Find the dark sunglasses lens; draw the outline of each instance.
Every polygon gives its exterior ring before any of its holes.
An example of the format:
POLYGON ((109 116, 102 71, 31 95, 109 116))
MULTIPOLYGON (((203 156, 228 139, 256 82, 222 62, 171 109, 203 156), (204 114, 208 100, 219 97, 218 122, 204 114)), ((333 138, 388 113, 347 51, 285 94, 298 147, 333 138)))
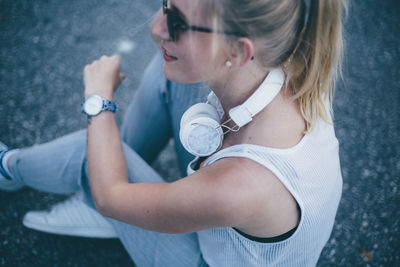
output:
POLYGON ((167 22, 168 30, 171 40, 175 42, 176 41, 177 41, 179 33, 178 35, 178 33, 176 25, 177 25, 173 16, 174 15, 170 13, 172 12, 168 12, 167 15, 167 22))

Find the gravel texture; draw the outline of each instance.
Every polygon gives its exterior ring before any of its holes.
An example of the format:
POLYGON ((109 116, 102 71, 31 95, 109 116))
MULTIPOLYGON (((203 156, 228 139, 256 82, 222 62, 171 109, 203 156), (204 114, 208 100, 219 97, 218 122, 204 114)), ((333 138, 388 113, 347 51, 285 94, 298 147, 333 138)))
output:
MULTIPOLYGON (((12 147, 21 147, 48 141, 65 134, 85 127, 86 121, 79 111, 83 93, 82 72, 83 67, 101 55, 119 53, 123 58, 122 69, 128 75, 115 96, 121 108, 116 119, 121 122, 122 115, 134 93, 144 68, 156 51, 148 30, 148 23, 161 1, 104 0, 66 1, 44 0, 29 1, 19 0, 0 0, 0 140, 12 147)), ((318 266, 400 266, 400 106, 399 62, 400 58, 400 4, 394 0, 352 0, 345 26, 346 52, 342 80, 338 84, 335 102, 335 119, 336 131, 340 144, 340 153, 344 182, 343 195, 332 236, 321 256, 318 266)), ((24 228, 21 223, 23 215, 29 210, 46 208, 66 197, 25 189, 14 193, 0 192, 0 266, 134 266, 119 241, 78 238, 51 235, 37 232, 24 228)), ((171 142, 154 165, 160 172, 169 177, 178 175, 171 142)))

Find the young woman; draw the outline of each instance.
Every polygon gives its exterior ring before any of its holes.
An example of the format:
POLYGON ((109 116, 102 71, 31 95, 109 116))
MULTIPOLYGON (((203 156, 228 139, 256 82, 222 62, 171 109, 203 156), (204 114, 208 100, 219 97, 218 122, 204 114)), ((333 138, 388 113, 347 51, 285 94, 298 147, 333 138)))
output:
MULTIPOLYGON (((186 147, 199 149, 201 157, 197 157, 188 168, 190 175, 171 183, 166 183, 128 146, 122 143, 113 112, 113 94, 124 76, 120 72, 120 56, 103 57, 84 68, 85 96, 84 110, 91 116, 87 131, 78 132, 47 144, 12 152, 2 151, 1 171, 3 178, 46 191, 67 193, 82 189, 86 201, 93 204, 110 222, 137 266, 314 266, 331 233, 342 187, 337 141, 335 137, 329 109, 335 77, 341 56, 341 1, 337 0, 202 0, 163 0, 164 17, 153 26, 153 34, 159 39, 164 58, 163 71, 168 80, 184 83, 204 82, 213 92, 210 102, 220 111, 218 125, 209 129, 222 131, 223 143, 209 156, 200 152, 212 145, 213 136, 204 137, 195 131, 186 147), (104 111, 99 113, 91 109, 97 99, 102 99, 104 111), (238 118, 234 110, 241 105, 245 108, 238 118), (280 82, 276 95, 270 92, 275 84, 280 82), (269 100, 259 97, 261 93, 270 96, 269 100), (255 105, 257 114, 250 114, 255 105), (249 119, 243 124, 244 119, 250 112, 249 119)), ((201 121, 193 126, 204 126, 201 121)), ((181 127, 187 126, 183 120, 181 127)))

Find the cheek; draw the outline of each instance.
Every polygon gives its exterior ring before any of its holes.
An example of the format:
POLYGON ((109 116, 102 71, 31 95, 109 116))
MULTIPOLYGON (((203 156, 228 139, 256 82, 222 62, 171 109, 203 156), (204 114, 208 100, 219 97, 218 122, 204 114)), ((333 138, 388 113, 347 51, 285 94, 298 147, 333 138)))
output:
POLYGON ((179 45, 181 49, 176 62, 168 63, 164 63, 163 70, 167 78, 175 82, 188 83, 192 83, 209 81, 211 79, 215 79, 221 69, 221 59, 212 54, 211 46, 210 42, 203 39, 192 37, 194 38, 186 38, 180 41, 179 45))
POLYGON ((186 62, 187 63, 186 65, 187 69, 186 70, 189 77, 193 80, 195 80, 194 82, 206 81, 206 80, 210 79, 210 75, 214 66, 211 61, 207 56, 206 54, 201 51, 197 51, 197 53, 191 55, 186 62))

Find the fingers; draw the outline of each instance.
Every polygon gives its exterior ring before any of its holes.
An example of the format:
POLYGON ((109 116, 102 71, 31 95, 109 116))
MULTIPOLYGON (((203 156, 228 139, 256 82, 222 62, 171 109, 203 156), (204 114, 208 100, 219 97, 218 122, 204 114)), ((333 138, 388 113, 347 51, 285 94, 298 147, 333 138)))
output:
POLYGON ((99 58, 100 59, 95 60, 90 64, 86 65, 83 70, 84 81, 85 89, 85 96, 93 94, 97 94, 111 100, 113 92, 114 92, 125 77, 124 73, 120 72, 121 56, 117 55, 108 56, 104 55, 99 58))
POLYGON ((107 61, 119 63, 121 62, 121 57, 120 55, 116 55, 108 56, 104 55, 100 57, 100 59, 95 61, 95 62, 98 61, 102 62, 107 61))
POLYGON ((119 65, 121 62, 121 56, 119 55, 115 55, 109 56, 103 55, 98 59, 93 61, 92 63, 85 66, 84 69, 88 68, 90 66, 94 66, 103 63, 113 63, 119 65))
POLYGON ((102 55, 99 59, 95 60, 90 64, 86 65, 83 70, 84 73, 86 73, 90 70, 104 68, 109 68, 118 70, 118 73, 121 63, 121 56, 117 55, 109 56, 102 55))

